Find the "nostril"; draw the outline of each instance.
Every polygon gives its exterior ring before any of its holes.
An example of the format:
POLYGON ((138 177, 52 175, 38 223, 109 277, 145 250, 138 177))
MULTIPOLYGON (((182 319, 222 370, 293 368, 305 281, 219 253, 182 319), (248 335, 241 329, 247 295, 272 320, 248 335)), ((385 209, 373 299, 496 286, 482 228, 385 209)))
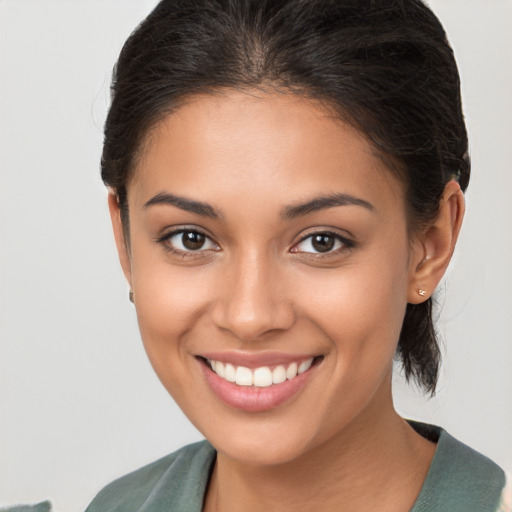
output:
POLYGON ((271 332, 290 329, 295 324, 295 314, 291 302, 283 297, 275 297, 271 291, 273 287, 260 283, 258 286, 254 285, 250 287, 246 286, 231 290, 227 289, 223 298, 218 301, 212 311, 212 321, 218 328, 230 332, 239 339, 246 341, 257 340, 271 332))
POLYGON ((248 341, 257 340, 269 333, 288 329, 294 324, 294 316, 292 311, 285 311, 284 306, 273 305, 259 306, 257 307, 237 304, 232 306, 219 307, 214 313, 213 321, 217 327, 223 330, 228 331, 241 340, 248 341))

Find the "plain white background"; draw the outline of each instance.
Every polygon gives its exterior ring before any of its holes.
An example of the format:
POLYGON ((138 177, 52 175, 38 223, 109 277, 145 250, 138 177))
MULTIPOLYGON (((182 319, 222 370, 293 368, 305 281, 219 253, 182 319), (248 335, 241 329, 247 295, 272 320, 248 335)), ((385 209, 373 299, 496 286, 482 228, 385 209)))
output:
MULTIPOLYGON (((109 100, 110 71, 125 38, 156 2, 148 0, 0 0, 0 460, 0 505, 51 499, 57 511, 80 512, 105 483, 200 437, 159 384, 148 363, 139 340, 134 311, 127 299, 127 288, 118 265, 107 214, 106 193, 99 178, 102 126, 109 100)), ((459 246, 439 298, 443 305, 440 328, 445 344, 445 360, 437 398, 428 400, 396 378, 396 407, 406 416, 441 424, 453 434, 508 467, 512 467, 512 265, 512 154, 512 2, 508 0, 431 0, 431 6, 444 23, 460 64, 474 173, 467 197, 468 211, 459 246)))

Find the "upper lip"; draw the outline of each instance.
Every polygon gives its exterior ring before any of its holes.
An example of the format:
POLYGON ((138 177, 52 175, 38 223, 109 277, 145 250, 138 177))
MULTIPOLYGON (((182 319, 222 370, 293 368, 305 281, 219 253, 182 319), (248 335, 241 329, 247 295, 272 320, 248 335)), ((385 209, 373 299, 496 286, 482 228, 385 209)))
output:
POLYGON ((266 366, 286 365, 295 362, 299 363, 308 359, 319 356, 321 354, 297 354, 277 352, 251 352, 229 351, 222 351, 220 352, 211 352, 198 354, 198 356, 209 360, 219 361, 225 363, 229 363, 235 366, 243 366, 249 368, 256 368, 266 366))

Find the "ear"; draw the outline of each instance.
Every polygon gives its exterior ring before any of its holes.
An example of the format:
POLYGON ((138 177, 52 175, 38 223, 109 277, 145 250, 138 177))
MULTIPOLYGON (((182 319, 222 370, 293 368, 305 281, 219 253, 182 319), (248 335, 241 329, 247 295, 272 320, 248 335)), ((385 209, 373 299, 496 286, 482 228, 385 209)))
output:
POLYGON ((440 206, 439 214, 434 223, 427 227, 424 232, 418 235, 415 241, 410 264, 408 298, 408 303, 417 304, 423 302, 430 297, 443 276, 451 259, 460 230, 464 214, 465 206, 464 197, 459 185, 456 181, 450 181, 445 187, 440 206))
POLYGON ((130 287, 130 290, 132 288, 131 275, 131 263, 129 249, 126 241, 121 218, 121 213, 117 195, 114 190, 110 189, 108 196, 108 205, 112 223, 115 240, 122 269, 130 287))

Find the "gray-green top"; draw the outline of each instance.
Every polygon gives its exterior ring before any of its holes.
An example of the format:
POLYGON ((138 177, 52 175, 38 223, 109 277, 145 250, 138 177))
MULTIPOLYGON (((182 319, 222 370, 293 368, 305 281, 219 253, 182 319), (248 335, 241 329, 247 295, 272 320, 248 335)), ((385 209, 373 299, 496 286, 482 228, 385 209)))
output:
MULTIPOLYGON (((101 491, 89 506, 86 512, 201 512, 204 497, 209 478, 216 456, 215 450, 206 440, 185 447, 180 450, 113 482, 101 491)), ((505 485, 505 474, 495 463, 455 439, 440 428, 411 421, 412 426, 425 437, 438 443, 435 455, 428 473, 426 480, 411 512, 496 512, 499 508, 501 494, 505 485)))
POLYGON ((45 501, 37 504, 31 505, 20 505, 12 506, 4 508, 0 508, 0 512, 52 512, 52 507, 50 501, 45 501))

